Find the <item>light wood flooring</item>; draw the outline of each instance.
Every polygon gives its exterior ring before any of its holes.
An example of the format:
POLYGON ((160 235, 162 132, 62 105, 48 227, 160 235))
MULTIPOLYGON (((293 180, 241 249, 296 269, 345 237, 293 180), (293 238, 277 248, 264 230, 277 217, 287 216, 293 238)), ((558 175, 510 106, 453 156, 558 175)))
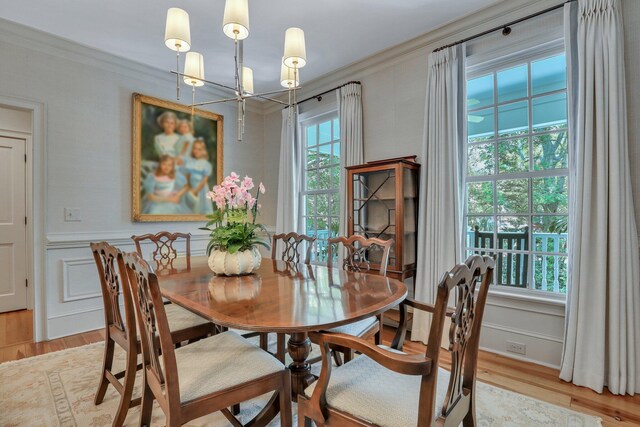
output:
MULTIPOLYGON (((486 352, 480 352, 477 375, 481 381, 522 394, 581 412, 595 415, 603 418, 603 426, 640 426, 640 396, 615 396, 606 391, 602 394, 598 394, 589 389, 566 383, 558 378, 558 370, 486 352)), ((88 332, 39 343, 32 343, 33 316, 31 311, 23 310, 15 312, 0 314, 0 363, 102 341, 104 337, 102 330, 88 332)), ((413 353, 423 353, 425 348, 421 343, 407 341, 405 351, 413 353)), ((446 368, 450 360, 447 352, 443 352, 441 366, 446 368)), ((384 337, 387 344, 391 339, 394 332, 392 328, 387 328, 384 337)))

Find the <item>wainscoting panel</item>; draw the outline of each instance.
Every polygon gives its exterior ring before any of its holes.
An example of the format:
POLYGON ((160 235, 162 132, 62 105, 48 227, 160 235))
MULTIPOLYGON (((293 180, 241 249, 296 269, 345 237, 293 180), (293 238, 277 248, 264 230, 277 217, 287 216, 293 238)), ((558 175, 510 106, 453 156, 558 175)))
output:
MULTIPOLYGON (((46 339, 51 339, 101 328, 104 324, 103 304, 99 278, 89 243, 97 241, 106 241, 127 252, 135 251, 135 246, 130 238, 130 233, 85 233, 51 234, 47 236, 46 253, 46 312, 47 316, 46 339)), ((208 237, 204 235, 194 235, 191 239, 191 256, 204 256, 208 237)), ((153 244, 142 244, 144 259, 150 259, 153 244)), ((178 247, 179 255, 184 255, 185 247, 178 247)))
POLYGON ((564 328, 564 304, 558 301, 528 300, 501 295, 493 295, 489 294, 485 310, 480 345, 484 350, 556 368, 560 365, 562 351, 564 328), (524 354, 514 352, 514 345, 524 347, 524 354))
POLYGON ((96 270, 94 258, 84 257, 86 258, 64 259, 61 260, 62 266, 62 303, 101 297, 100 282, 96 270))

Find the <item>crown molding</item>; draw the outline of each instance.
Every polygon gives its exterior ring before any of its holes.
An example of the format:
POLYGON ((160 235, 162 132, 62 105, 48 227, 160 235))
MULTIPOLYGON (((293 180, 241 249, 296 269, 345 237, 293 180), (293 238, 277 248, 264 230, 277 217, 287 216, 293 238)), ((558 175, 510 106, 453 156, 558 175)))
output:
MULTIPOLYGON (((508 20, 516 19, 564 2, 566 0, 504 0, 481 10, 450 22, 417 37, 377 53, 366 58, 321 76, 303 85, 297 98, 305 98, 329 89, 334 86, 356 79, 360 79, 407 59, 424 51, 425 67, 428 52, 436 48, 451 43, 505 23, 508 20)), ((264 105, 263 114, 270 114, 281 109, 279 105, 264 105)))
MULTIPOLYGON (((64 38, 27 26, 15 22, 0 18, 0 41, 25 49, 29 49, 43 54, 55 56, 65 60, 87 65, 135 79, 153 80, 160 84, 175 85, 175 75, 167 71, 116 55, 64 38)), ((219 98, 228 98, 230 93, 211 86, 203 86, 197 90, 206 97, 219 98)), ((248 100, 246 105, 248 111, 264 115, 262 103, 254 100, 248 100)))

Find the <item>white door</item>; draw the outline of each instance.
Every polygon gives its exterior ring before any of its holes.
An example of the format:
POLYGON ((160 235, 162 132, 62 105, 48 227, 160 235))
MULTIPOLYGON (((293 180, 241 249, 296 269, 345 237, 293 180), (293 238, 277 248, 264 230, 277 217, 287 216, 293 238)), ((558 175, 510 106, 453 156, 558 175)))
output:
POLYGON ((26 235, 26 186, 25 179, 26 167, 25 156, 26 144, 24 140, 0 137, 0 312, 23 309, 27 308, 27 296, 26 235))

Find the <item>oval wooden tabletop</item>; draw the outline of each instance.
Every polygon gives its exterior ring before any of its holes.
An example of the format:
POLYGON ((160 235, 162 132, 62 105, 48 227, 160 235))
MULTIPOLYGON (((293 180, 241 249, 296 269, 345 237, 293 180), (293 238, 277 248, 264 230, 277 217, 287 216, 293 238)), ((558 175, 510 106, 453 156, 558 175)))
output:
POLYGON ((236 277, 215 276, 208 268, 205 257, 192 257, 190 270, 179 271, 158 277, 162 294, 173 302, 208 319, 217 324, 234 328, 257 331, 284 332, 301 332, 322 330, 354 322, 385 311, 399 304, 407 296, 407 287, 400 281, 375 274, 353 273, 321 266, 288 263, 269 259, 263 259, 259 270, 251 275, 236 277))

